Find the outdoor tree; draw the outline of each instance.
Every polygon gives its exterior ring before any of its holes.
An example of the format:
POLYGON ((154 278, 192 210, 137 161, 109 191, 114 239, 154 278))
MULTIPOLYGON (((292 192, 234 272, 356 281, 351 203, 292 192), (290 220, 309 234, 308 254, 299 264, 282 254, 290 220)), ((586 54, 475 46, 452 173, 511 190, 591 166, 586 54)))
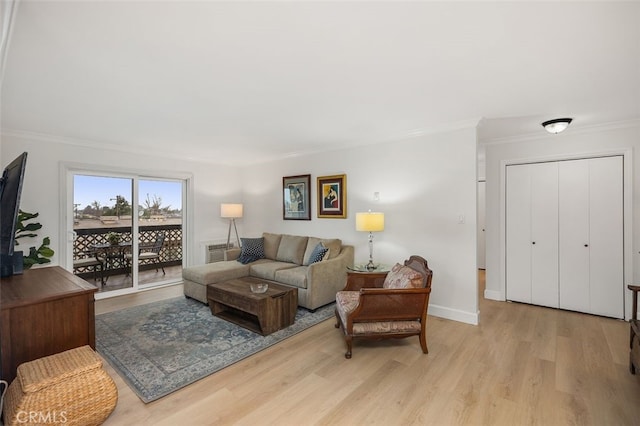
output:
POLYGON ((148 217, 152 215, 156 215, 160 214, 164 211, 169 211, 170 206, 162 207, 162 198, 154 194, 151 199, 147 192, 146 197, 143 203, 144 203, 144 208, 145 212, 144 216, 148 217))
POLYGON ((132 210, 131 206, 124 196, 118 195, 110 201, 115 201, 115 203, 111 208, 104 210, 104 214, 107 215, 114 216, 131 215, 132 210))

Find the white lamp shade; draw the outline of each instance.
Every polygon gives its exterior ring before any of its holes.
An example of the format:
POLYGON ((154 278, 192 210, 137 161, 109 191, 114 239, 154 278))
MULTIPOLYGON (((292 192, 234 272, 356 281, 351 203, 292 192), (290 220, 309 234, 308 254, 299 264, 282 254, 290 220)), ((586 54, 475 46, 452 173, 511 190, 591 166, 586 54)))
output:
POLYGON ((361 212, 356 214, 356 231, 375 232, 384 231, 384 213, 378 212, 361 212))
POLYGON ((221 204, 220 215, 223 218, 243 218, 243 204, 221 204))

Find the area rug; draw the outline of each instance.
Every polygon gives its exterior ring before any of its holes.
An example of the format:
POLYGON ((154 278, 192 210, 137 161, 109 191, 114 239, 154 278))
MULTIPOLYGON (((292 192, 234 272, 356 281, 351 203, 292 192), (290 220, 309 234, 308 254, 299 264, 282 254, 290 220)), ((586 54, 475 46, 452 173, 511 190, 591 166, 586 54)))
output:
POLYGON ((123 378, 145 403, 151 402, 296 334, 333 316, 334 304, 320 308, 313 313, 299 307, 293 325, 267 336, 260 335, 213 316, 208 306, 196 301, 182 297, 178 297, 96 316, 96 349, 123 378))

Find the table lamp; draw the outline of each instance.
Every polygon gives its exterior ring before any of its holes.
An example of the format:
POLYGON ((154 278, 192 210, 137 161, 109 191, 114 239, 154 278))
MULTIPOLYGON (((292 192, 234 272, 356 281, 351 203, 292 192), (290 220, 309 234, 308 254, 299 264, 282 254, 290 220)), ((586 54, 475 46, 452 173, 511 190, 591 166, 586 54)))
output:
POLYGON ((375 270, 375 265, 372 258, 373 246, 373 232, 379 232, 384 230, 384 213, 378 212, 370 212, 364 212, 356 213, 356 230, 358 231, 369 232, 369 261, 365 268, 369 271, 375 270))
POLYGON ((221 211, 220 215, 222 218, 226 218, 230 219, 229 226, 227 242, 226 246, 228 250, 230 247, 230 239, 232 223, 235 230, 238 247, 240 247, 240 242, 235 221, 238 218, 243 218, 243 204, 227 204, 223 203, 221 206, 221 211))

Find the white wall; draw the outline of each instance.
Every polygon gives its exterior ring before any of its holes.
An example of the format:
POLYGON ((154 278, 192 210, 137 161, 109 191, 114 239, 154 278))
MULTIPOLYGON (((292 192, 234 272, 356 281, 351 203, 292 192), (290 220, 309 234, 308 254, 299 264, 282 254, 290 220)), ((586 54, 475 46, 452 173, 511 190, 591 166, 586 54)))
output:
POLYGON ((640 261, 635 248, 640 244, 639 226, 633 226, 640 218, 640 176, 633 170, 639 170, 640 162, 637 152, 640 147, 640 121, 622 122, 580 131, 572 131, 571 127, 563 133, 556 135, 541 133, 540 138, 486 145, 486 250, 486 297, 498 300, 505 300, 504 237, 504 169, 506 163, 586 157, 600 154, 625 153, 625 200, 630 214, 625 217, 625 284, 639 281, 640 261))
MULTIPOLYGON (((41 213, 42 236, 51 235, 53 249, 59 252, 59 201, 62 194, 58 177, 61 162, 84 163, 141 170, 161 170, 192 173, 194 177, 194 237, 190 249, 196 252, 191 264, 203 262, 201 241, 226 239, 228 222, 219 218, 219 203, 224 202, 244 202, 244 217, 237 222, 240 235, 245 237, 258 236, 264 231, 323 237, 337 237, 356 247, 356 261, 364 262, 368 257, 367 234, 355 231, 355 212, 370 210, 385 212, 385 230, 374 236, 374 260, 389 264, 402 261, 415 253, 426 258, 434 272, 430 314, 470 323, 477 324, 476 219, 476 128, 466 128, 445 133, 423 136, 396 142, 294 158, 239 169, 149 156, 142 156, 69 145, 61 143, 4 136, 0 149, 3 165, 23 151, 29 151, 29 156, 22 202, 22 209, 41 213), (312 174, 312 221, 282 220, 282 177, 301 174, 312 174), (317 219, 316 177, 343 173, 347 175, 347 219, 317 219), (380 192, 380 201, 373 201, 373 192, 380 192), (460 216, 464 216, 465 223, 458 224, 460 216)), ((54 264, 61 262, 56 255, 53 260, 54 264)))
POLYGON ((52 265, 66 264, 59 256, 63 251, 59 229, 61 221, 60 212, 60 201, 63 195, 59 180, 59 173, 62 162, 81 163, 98 167, 121 168, 125 170, 134 170, 165 173, 189 173, 193 175, 193 237, 187 250, 191 250, 190 264, 204 263, 204 254, 203 241, 226 239, 228 226, 228 222, 220 217, 219 205, 223 202, 243 202, 238 168, 185 161, 173 158, 156 157, 152 154, 143 156, 129 153, 99 149, 95 149, 47 140, 39 140, 21 137, 3 135, 0 149, 3 167, 22 152, 27 151, 28 156, 21 202, 21 210, 40 213, 38 220, 44 227, 38 232, 40 238, 49 236, 56 254, 52 259, 52 265))
POLYGON ((368 258, 368 234, 355 231, 355 213, 369 210, 385 212, 385 231, 374 234, 374 261, 389 264, 402 261, 415 253, 426 258, 434 272, 433 287, 429 310, 430 314, 477 324, 476 219, 476 136, 475 127, 451 132, 413 138, 402 141, 286 159, 280 161, 246 168, 243 172, 244 197, 245 201, 244 236, 255 237, 266 231, 325 237, 339 237, 346 243, 355 245, 355 261, 365 263, 368 258), (282 220, 282 176, 312 174, 312 221, 282 220), (317 219, 317 176, 347 174, 347 219, 317 219), (459 215, 464 215, 465 224, 458 224, 459 215), (373 201, 374 192, 379 192, 379 201, 373 201))

